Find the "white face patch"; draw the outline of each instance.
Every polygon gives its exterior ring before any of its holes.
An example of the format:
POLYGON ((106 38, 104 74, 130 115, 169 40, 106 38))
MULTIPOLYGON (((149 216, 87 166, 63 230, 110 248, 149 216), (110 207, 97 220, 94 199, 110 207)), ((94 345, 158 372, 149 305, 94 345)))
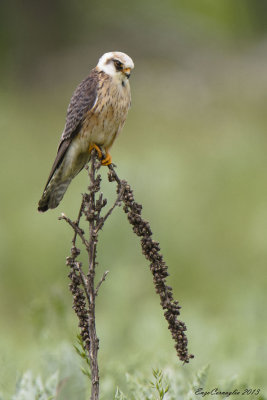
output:
POLYGON ((114 64, 114 59, 119 61, 123 64, 123 69, 127 69, 128 68, 132 69, 134 68, 134 64, 132 60, 129 56, 124 53, 114 51, 116 52, 112 52, 106 53, 100 58, 98 63, 97 66, 100 70, 113 77, 122 75, 121 71, 117 71, 114 64))
POLYGON ((98 63, 98 65, 97 65, 100 70, 111 76, 115 76, 117 72, 115 67, 113 61, 103 60, 105 62, 98 63))

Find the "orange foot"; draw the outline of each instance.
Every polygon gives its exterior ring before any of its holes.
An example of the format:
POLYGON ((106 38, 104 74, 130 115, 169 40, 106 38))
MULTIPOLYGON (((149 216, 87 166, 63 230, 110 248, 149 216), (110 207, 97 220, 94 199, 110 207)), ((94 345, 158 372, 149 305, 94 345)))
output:
POLYGON ((98 158, 101 160, 103 156, 101 149, 95 144, 90 144, 89 148, 89 152, 90 154, 92 150, 95 149, 96 149, 96 150, 98 154, 98 158))
POLYGON ((103 166, 107 166, 111 164, 112 163, 112 159, 110 154, 108 153, 106 153, 106 155, 105 159, 102 160, 101 163, 103 166))
POLYGON ((101 160, 101 164, 104 166, 107 166, 111 164, 112 162, 112 161, 111 157, 109 153, 106 153, 106 156, 103 160, 103 154, 99 146, 95 144, 90 144, 89 148, 89 152, 90 154, 93 149, 97 149, 96 150, 98 154, 98 158, 101 160))

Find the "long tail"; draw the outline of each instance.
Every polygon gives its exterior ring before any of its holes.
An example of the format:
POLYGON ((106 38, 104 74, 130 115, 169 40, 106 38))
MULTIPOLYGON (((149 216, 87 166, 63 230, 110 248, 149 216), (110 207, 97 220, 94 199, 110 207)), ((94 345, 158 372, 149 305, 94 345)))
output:
POLYGON ((57 207, 62 199, 72 179, 73 178, 69 178, 65 180, 58 182, 58 180, 54 179, 52 179, 43 193, 43 194, 38 204, 38 211, 43 212, 47 211, 49 209, 53 209, 57 207))

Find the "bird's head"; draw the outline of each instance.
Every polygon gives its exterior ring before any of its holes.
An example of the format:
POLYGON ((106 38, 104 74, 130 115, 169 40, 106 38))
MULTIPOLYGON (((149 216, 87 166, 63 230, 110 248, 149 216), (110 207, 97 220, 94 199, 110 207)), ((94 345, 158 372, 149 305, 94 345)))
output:
POLYGON ((99 70, 104 72, 114 78, 117 78, 123 82, 127 81, 130 77, 131 71, 134 67, 134 64, 131 58, 124 53, 115 51, 113 52, 109 52, 104 54, 99 60, 97 67, 99 70))

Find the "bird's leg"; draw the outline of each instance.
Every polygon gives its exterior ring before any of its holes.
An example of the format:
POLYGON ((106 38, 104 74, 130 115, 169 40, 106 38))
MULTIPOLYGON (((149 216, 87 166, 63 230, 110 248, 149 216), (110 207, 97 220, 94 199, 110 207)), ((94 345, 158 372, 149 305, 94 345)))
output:
POLYGON ((103 166, 107 166, 111 164, 112 163, 112 159, 110 153, 106 152, 105 157, 101 162, 101 163, 103 166))
POLYGON ((96 150, 98 154, 98 157, 101 161, 103 157, 103 154, 101 150, 98 145, 94 144, 90 144, 89 148, 89 152, 90 154, 92 150, 95 149, 96 149, 96 150))
POLYGON ((89 148, 89 152, 90 154, 93 149, 97 149, 96 150, 98 154, 98 158, 101 160, 101 164, 104 166, 107 166, 111 164, 112 163, 112 159, 110 154, 108 152, 104 152, 102 148, 95 144, 90 144, 89 148))

